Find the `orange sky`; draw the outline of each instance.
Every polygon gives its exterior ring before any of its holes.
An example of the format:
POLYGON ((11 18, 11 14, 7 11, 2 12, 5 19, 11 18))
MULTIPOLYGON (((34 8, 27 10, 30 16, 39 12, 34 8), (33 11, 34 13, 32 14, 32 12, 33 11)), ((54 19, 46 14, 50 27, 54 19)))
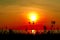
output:
MULTIPOLYGON (((0 24, 2 27, 3 25, 9 25, 10 26, 13 27, 13 26, 16 26, 17 27, 17 26, 27 25, 29 21, 29 18, 26 17, 28 16, 29 12, 34 11, 37 12, 38 16, 39 16, 39 18, 36 23, 38 23, 38 24, 45 24, 50 26, 51 25, 51 20, 53 20, 53 19, 56 20, 57 23, 56 23, 56 25, 59 25, 59 22, 60 20, 52 15, 53 15, 49 14, 53 12, 49 12, 47 10, 44 10, 44 9, 39 9, 39 8, 37 8, 36 7, 34 8, 34 7, 21 7, 21 9, 20 9, 17 7, 19 10, 16 10, 12 12, 12 11, 9 11, 7 10, 7 12, 5 10, 6 14, 5 15, 0 15, 5 17, 0 17, 1 18, 1 24, 0 24), (19 10, 21 10, 19 11, 19 10), (18 11, 16 12, 16 11, 18 11), (8 14, 8 13, 10 13, 8 14), (13 13, 14 13, 14 14, 13 13), (7 15, 6 15, 7 14, 7 15)), ((10 9, 10 8, 9 8, 10 9)))
POLYGON ((51 20, 55 20, 56 22, 56 24, 59 28, 60 26, 60 4, 59 0, 49 0, 51 1, 47 0, 28 0, 30 1, 26 0, 2 0, 4 1, 0 1, 0 27, 4 27, 5 25, 10 26, 10 28, 14 26, 17 26, 15 27, 20 26, 27 25, 29 21, 29 19, 27 17, 28 12, 33 11, 39 12, 37 13, 39 16, 39 18, 37 22, 35 23, 41 24, 45 24, 50 26, 51 24, 51 20))

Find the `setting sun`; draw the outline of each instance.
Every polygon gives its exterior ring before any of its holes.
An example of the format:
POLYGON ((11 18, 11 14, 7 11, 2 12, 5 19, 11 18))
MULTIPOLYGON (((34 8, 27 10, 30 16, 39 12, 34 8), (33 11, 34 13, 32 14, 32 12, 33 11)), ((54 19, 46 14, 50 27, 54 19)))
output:
POLYGON ((35 21, 36 19, 36 15, 35 14, 31 14, 30 17, 31 21, 35 21))
POLYGON ((35 22, 38 18, 37 12, 29 12, 29 19, 30 21, 34 21, 35 22))

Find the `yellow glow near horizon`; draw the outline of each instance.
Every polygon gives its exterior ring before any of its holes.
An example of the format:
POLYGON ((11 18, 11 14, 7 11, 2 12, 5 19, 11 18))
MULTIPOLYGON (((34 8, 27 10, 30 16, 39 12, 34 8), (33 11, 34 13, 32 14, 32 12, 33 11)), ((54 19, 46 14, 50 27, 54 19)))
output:
POLYGON ((34 21, 35 22, 37 20, 38 16, 37 17, 37 12, 29 12, 29 19, 30 21, 34 21))
POLYGON ((36 30, 32 30, 32 34, 35 34, 36 32, 36 30))

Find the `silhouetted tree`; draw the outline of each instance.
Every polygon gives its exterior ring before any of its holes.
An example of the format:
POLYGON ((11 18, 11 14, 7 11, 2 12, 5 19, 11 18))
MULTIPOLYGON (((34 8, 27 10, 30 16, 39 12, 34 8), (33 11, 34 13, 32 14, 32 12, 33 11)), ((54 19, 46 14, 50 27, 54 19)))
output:
POLYGON ((55 22, 55 21, 51 21, 51 22, 54 26, 55 22))
POLYGON ((52 31, 54 26, 56 22, 54 21, 55 20, 51 21, 51 31, 54 32, 52 31))
POLYGON ((44 33, 45 33, 47 29, 46 26, 47 25, 42 26, 44 27, 44 33))
POLYGON ((13 34, 13 33, 12 29, 9 29, 9 34, 13 34))
POLYGON ((25 31, 27 32, 27 25, 25 31))
POLYGON ((54 26, 56 22, 55 21, 51 21, 51 25, 52 23, 51 27, 53 27, 54 26))
POLYGON ((36 33, 36 34, 40 34, 37 30, 36 33))
POLYGON ((50 34, 50 31, 48 31, 47 34, 50 34))
POLYGON ((30 22, 27 23, 32 24, 30 22))

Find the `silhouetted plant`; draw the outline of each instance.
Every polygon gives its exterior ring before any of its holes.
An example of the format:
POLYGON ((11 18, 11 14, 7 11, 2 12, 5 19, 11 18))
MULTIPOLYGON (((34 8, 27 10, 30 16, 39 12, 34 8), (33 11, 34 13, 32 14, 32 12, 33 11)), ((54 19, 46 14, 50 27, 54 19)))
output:
MULTIPOLYGON (((54 30, 53 29, 53 28, 56 22, 55 21, 51 21, 51 30, 54 30)), ((52 32, 53 32, 54 31, 52 31, 52 32)))
POLYGON ((32 24, 30 22, 27 23, 32 24))
POLYGON ((44 27, 44 32, 46 32, 47 28, 46 29, 46 25, 42 26, 44 27))
POLYGON ((56 21, 51 21, 51 25, 52 23, 54 26, 55 22, 56 21))
POLYGON ((56 22, 55 21, 51 21, 52 26, 50 27, 53 27, 54 26, 56 22))
POLYGON ((12 29, 9 29, 9 34, 13 34, 13 33, 12 29))
POLYGON ((52 23, 51 27, 53 27, 54 26, 56 22, 55 21, 51 21, 51 25, 52 23))
POLYGON ((27 33, 27 26, 25 30, 27 33))
POLYGON ((50 31, 48 31, 47 34, 50 34, 50 31))

